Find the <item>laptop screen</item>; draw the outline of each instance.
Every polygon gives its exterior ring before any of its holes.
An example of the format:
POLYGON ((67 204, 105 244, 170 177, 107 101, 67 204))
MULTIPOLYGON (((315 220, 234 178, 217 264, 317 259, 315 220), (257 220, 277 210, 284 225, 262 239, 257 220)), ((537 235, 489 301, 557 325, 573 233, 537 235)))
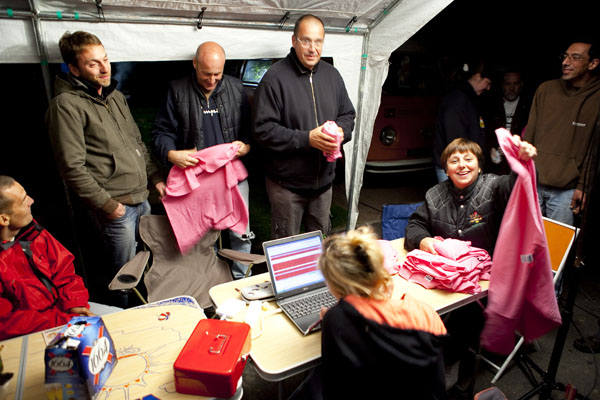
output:
POLYGON ((314 285, 324 285, 324 278, 318 267, 318 260, 322 250, 322 237, 319 231, 286 238, 285 238, 264 243, 264 249, 271 275, 276 295, 278 296, 298 289, 307 288, 314 285))

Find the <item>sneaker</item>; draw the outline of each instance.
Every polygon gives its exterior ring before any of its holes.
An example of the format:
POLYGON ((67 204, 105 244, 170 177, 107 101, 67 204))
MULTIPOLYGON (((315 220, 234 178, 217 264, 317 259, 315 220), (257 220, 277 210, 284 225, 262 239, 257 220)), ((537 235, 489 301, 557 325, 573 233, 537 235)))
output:
POLYGON ((573 341, 573 347, 579 351, 585 353, 600 353, 600 341, 597 336, 589 336, 586 338, 579 338, 573 341))

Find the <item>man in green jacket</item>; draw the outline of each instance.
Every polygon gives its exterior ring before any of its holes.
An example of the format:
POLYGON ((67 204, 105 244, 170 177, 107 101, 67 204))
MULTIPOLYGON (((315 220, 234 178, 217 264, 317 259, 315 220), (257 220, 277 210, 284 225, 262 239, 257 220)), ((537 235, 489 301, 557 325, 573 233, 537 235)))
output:
POLYGON ((165 186, 158 169, 151 159, 123 94, 116 90, 116 81, 111 78, 111 67, 104 47, 96 35, 79 31, 74 33, 65 33, 59 41, 59 47, 64 61, 71 73, 58 75, 55 82, 55 96, 50 103, 46 118, 51 142, 59 171, 66 184, 88 206, 110 254, 114 270, 106 272, 105 276, 111 276, 136 254, 136 234, 140 216, 151 213, 148 201, 148 179, 154 184, 160 196, 164 196, 165 186))
POLYGON ((589 158, 595 156, 590 150, 590 143, 600 107, 600 78, 597 73, 600 61, 597 47, 590 42, 573 42, 562 56, 562 78, 545 82, 537 89, 531 109, 524 139, 537 148, 536 166, 538 171, 538 196, 543 215, 570 225, 574 225, 574 214, 578 214, 584 202, 584 193, 589 189, 588 184, 589 178, 587 168, 589 158))

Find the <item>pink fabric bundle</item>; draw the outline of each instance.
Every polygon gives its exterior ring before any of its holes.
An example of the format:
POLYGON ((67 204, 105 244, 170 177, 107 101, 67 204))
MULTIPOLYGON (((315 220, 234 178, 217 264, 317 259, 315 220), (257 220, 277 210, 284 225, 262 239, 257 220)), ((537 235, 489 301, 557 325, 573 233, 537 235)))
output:
POLYGON ((337 159, 342 157, 342 154, 340 150, 340 146, 343 139, 343 135, 338 129, 338 125, 333 121, 327 121, 322 128, 322 132, 327 134, 335 139, 337 144, 337 150, 330 154, 323 152, 328 162, 333 162, 337 159))
POLYGON ((397 274, 400 270, 401 266, 399 262, 399 255, 397 250, 393 247, 389 241, 385 240, 376 240, 381 250, 384 257, 384 267, 388 274, 392 275, 397 274))
POLYGON ((167 194, 162 200, 164 206, 181 252, 185 253, 189 250, 211 229, 223 230, 230 229, 241 234, 244 233, 249 219, 247 207, 237 185, 247 177, 247 171, 241 161, 234 158, 239 148, 238 144, 227 143, 210 147, 192 154, 199 161, 196 165, 182 169, 175 166, 171 168, 167 181, 167 194))
POLYGON ((485 311, 486 321, 481 337, 481 345, 488 350, 502 354, 509 354, 515 346, 515 329, 528 341, 532 340, 561 325, 561 318, 554 290, 553 277, 541 211, 538 202, 535 165, 533 160, 523 161, 519 159, 519 147, 514 144, 510 133, 504 129, 497 129, 496 133, 501 147, 511 168, 518 176, 505 211, 495 248, 494 254, 502 256, 495 257, 488 295, 488 303, 485 311))
POLYGON ((474 293, 482 292, 478 280, 489 280, 492 261, 487 251, 471 246, 471 242, 452 239, 444 239, 436 237, 442 241, 434 245, 438 256, 418 249, 413 250, 407 254, 406 260, 399 271, 400 276, 409 281, 417 283, 428 289, 434 288, 445 289, 455 292, 474 293))

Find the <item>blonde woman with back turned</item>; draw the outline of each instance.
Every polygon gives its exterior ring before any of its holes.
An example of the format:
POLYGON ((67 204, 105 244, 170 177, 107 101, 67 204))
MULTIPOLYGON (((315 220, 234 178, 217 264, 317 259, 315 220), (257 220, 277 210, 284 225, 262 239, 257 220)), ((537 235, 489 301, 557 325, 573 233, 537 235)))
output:
POLYGON ((383 256, 374 233, 369 228, 360 228, 344 234, 331 236, 325 240, 319 264, 331 293, 340 300, 337 305, 324 312, 322 330, 322 364, 311 377, 311 382, 301 389, 306 397, 316 398, 320 393, 324 399, 376 398, 445 399, 444 363, 441 348, 441 342, 446 330, 438 314, 429 306, 406 294, 392 299, 393 285, 392 279, 383 267, 383 256))

